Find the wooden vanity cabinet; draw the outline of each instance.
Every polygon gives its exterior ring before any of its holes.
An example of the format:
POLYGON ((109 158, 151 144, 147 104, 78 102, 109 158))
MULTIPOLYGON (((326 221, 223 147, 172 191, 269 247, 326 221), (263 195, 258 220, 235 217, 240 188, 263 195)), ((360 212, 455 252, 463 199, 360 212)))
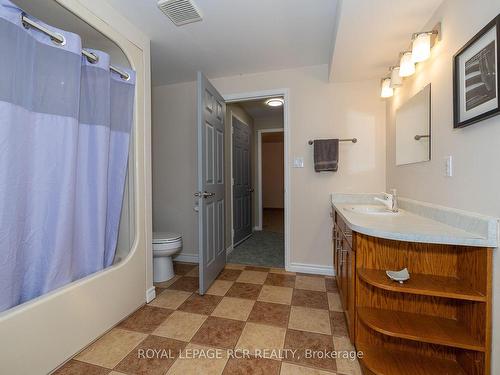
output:
POLYGON ((336 275, 336 280, 339 293, 347 324, 349 334, 351 341, 354 341, 355 303, 355 253, 353 249, 353 233, 337 213, 333 212, 332 217, 334 218, 333 233, 333 244, 334 264, 336 275))
POLYGON ((479 375, 490 374, 491 346, 492 268, 492 249, 477 247, 398 241, 374 237, 351 231, 338 213, 333 211, 333 238, 334 262, 337 284, 351 340, 357 350, 363 352, 364 356, 360 361, 364 374, 395 375, 431 375, 462 374, 479 375), (401 284, 389 280, 384 272, 389 269, 396 270, 408 267, 411 276, 409 281, 401 284))

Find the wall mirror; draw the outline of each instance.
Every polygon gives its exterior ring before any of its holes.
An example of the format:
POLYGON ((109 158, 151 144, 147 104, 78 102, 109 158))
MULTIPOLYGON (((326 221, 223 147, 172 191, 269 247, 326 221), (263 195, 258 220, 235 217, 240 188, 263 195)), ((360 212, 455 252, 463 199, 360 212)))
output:
POLYGON ((429 161, 431 156, 431 85, 429 84, 402 105, 396 112, 396 165, 402 165, 420 162, 429 161))

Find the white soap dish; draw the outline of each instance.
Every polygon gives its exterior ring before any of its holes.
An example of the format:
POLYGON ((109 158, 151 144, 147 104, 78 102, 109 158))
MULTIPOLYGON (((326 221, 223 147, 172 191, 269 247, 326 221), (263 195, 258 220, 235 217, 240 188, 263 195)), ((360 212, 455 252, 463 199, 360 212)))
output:
POLYGON ((408 268, 405 268, 399 271, 393 271, 387 270, 386 273, 388 277, 392 280, 402 283, 410 279, 410 275, 407 269, 408 268))

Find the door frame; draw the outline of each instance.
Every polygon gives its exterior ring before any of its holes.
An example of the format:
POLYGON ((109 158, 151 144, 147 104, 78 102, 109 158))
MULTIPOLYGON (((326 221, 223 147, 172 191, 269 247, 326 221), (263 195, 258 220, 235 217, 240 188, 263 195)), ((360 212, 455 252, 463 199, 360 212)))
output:
POLYGON ((256 230, 262 230, 263 226, 263 210, 262 187, 262 134, 264 133, 285 132, 283 127, 279 128, 261 129, 257 130, 257 185, 259 190, 257 200, 258 203, 259 217, 258 223, 256 225, 256 230))
MULTIPOLYGON (((229 136, 230 136, 230 184, 231 214, 231 219, 230 217, 231 225, 231 252, 236 245, 244 241, 249 238, 251 234, 245 238, 241 240, 235 245, 234 238, 234 201, 233 182, 234 182, 233 169, 233 117, 235 118, 250 128, 249 124, 239 116, 231 111, 230 118, 230 128, 231 132, 229 136)), ((252 231, 253 229, 253 203, 251 208, 252 218, 252 231)), ((228 102, 224 96, 227 104, 228 102)))
POLYGON ((292 213, 291 206, 291 185, 290 180, 291 170, 289 161, 290 159, 290 124, 289 89, 285 88, 277 88, 277 89, 249 92, 226 94, 222 93, 224 99, 227 103, 231 103, 249 100, 265 99, 271 97, 281 96, 284 100, 283 109, 284 154, 284 208, 285 234, 284 239, 285 265, 285 269, 289 271, 290 263, 291 233, 291 217, 292 213))

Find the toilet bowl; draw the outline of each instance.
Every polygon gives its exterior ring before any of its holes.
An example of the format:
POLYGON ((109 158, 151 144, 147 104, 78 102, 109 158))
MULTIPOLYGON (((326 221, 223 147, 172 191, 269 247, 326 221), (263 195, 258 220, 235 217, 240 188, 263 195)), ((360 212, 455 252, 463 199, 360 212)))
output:
POLYGON ((158 232, 153 234, 153 280, 155 283, 167 281, 175 276, 173 266, 172 257, 182 249, 182 237, 180 234, 168 232, 158 232))

